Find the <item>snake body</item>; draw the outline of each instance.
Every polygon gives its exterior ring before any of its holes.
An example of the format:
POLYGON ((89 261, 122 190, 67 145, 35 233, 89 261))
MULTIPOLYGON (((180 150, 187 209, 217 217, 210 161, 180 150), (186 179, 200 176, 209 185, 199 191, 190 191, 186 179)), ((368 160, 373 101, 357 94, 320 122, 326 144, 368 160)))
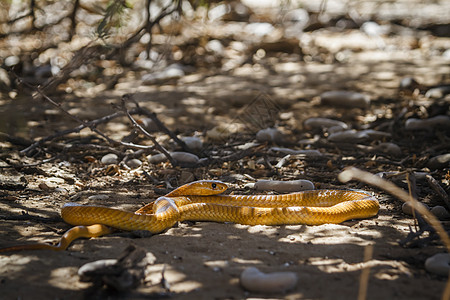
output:
POLYGON ((108 226, 123 230, 146 230, 152 233, 159 233, 171 227, 179 221, 204 221, 227 222, 249 225, 272 225, 295 224, 318 225, 326 223, 339 223, 351 219, 367 218, 377 215, 379 208, 379 202, 364 191, 332 190, 314 190, 282 195, 219 195, 227 189, 227 185, 219 181, 206 180, 193 182, 183 186, 147 205, 133 213, 111 208, 95 206, 83 206, 71 203, 64 205, 61 211, 61 215, 65 222, 78 226, 66 232, 59 244, 55 246, 42 244, 19 246, 2 249, 0 251, 22 250, 29 249, 42 249, 65 250, 71 241, 79 237, 89 237, 98 236, 112 232, 108 226))

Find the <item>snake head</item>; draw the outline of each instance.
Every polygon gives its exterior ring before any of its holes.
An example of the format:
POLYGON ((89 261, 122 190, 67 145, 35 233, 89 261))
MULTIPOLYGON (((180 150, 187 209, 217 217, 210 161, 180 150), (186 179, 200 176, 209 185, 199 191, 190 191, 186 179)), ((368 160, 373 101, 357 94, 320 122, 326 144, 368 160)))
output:
POLYGON ((184 185, 164 196, 169 197, 184 196, 193 195, 206 196, 220 194, 227 190, 228 186, 224 183, 220 181, 212 180, 203 180, 199 181, 195 181, 184 185))

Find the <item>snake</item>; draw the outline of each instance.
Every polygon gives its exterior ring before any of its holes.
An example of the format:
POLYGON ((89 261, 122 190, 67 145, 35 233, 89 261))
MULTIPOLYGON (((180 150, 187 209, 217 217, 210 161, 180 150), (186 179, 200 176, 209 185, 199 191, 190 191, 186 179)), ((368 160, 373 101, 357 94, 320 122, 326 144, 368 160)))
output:
POLYGON ((75 239, 97 237, 111 233, 116 229, 128 231, 139 230, 144 230, 154 234, 160 233, 174 226, 177 222, 186 221, 202 221, 225 222, 247 225, 292 225, 296 224, 311 225, 319 225, 328 223, 337 224, 348 220, 368 218, 377 215, 379 208, 378 200, 365 191, 355 190, 336 190, 328 189, 303 191, 289 194, 265 195, 246 195, 222 194, 229 188, 225 183, 215 180, 202 180, 185 184, 134 212, 129 212, 112 208, 71 203, 65 204, 61 210, 61 217, 67 223, 75 226, 66 232, 57 245, 39 244, 21 245, 0 249, 1 252, 25 250, 46 249, 59 251, 66 249, 75 239))

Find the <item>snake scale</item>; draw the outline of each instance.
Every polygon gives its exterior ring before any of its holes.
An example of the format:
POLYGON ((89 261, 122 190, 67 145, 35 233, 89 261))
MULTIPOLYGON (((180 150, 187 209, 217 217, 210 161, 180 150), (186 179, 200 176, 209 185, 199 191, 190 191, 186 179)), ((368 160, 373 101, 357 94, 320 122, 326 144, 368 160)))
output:
POLYGON ((159 233, 171 227, 180 221, 204 221, 227 222, 249 225, 283 225, 294 224, 317 225, 328 223, 340 223, 347 220, 366 218, 374 216, 378 213, 379 207, 378 201, 370 195, 362 191, 336 190, 314 190, 282 195, 220 195, 227 190, 227 185, 223 182, 211 180, 205 180, 194 182, 184 185, 164 196, 134 212, 130 212, 99 206, 83 206, 72 203, 65 204, 60 212, 64 221, 76 226, 65 233, 58 245, 38 244, 16 246, 0 249, 0 252, 37 249, 65 250, 73 240, 82 237, 96 237, 113 232, 110 227, 123 230, 146 230, 152 233, 159 233))

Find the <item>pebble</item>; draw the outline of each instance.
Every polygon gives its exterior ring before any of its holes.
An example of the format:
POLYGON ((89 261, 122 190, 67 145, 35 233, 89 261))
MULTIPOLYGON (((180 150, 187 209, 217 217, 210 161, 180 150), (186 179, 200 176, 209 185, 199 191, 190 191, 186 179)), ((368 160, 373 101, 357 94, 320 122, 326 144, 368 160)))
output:
POLYGON ((305 127, 310 128, 322 128, 329 129, 327 128, 337 127, 343 129, 343 130, 348 129, 348 125, 344 122, 327 118, 322 118, 316 117, 318 118, 311 118, 307 119, 304 123, 305 127))
POLYGON ((450 153, 445 153, 447 154, 444 154, 430 158, 427 164, 427 166, 431 169, 439 169, 446 168, 450 166, 450 153))
POLYGON ((118 162, 118 157, 117 155, 113 153, 111 153, 104 155, 101 159, 101 163, 107 165, 113 164, 117 164, 118 162))
POLYGON ((273 32, 275 28, 272 24, 263 22, 253 22, 255 23, 250 23, 246 25, 244 30, 247 34, 251 34, 262 37, 263 36, 268 35, 273 32))
MULTIPOLYGON (((183 164, 197 164, 199 160, 198 156, 191 153, 185 152, 170 152, 170 154, 174 160, 178 163, 183 164)), ((167 159, 165 155, 161 153, 159 154, 153 155, 148 158, 148 161, 153 164, 157 164, 162 162, 167 161, 167 159)))
POLYGON ((443 115, 439 115, 431 118, 425 119, 409 118, 411 119, 406 120, 405 125, 405 129, 408 130, 431 130, 437 127, 442 128, 449 128, 450 126, 450 116, 443 115))
POLYGON ((198 137, 192 136, 194 137, 185 137, 181 138, 183 142, 187 145, 189 149, 196 151, 198 151, 202 149, 203 148, 203 144, 202 140, 198 137))
MULTIPOLYGON (((404 204, 403 202, 402 208, 402 212, 408 215, 412 216, 413 214, 413 210, 411 204, 409 202, 405 202, 404 204)), ((428 205, 422 203, 422 205, 424 205, 428 210, 430 209, 428 205)))
POLYGON ((183 67, 179 64, 172 64, 163 70, 148 74, 143 75, 141 79, 143 84, 149 85, 158 83, 162 83, 170 80, 182 78, 185 74, 183 67))
POLYGON ((394 156, 398 156, 402 154, 401 149, 397 144, 396 144, 388 142, 384 143, 381 143, 374 147, 374 150, 389 154, 394 156))
POLYGON ((269 150, 269 152, 279 152, 283 154, 290 155, 304 155, 308 157, 320 156, 324 155, 318 150, 307 149, 305 150, 297 150, 288 148, 276 147, 271 147, 269 150))
POLYGON ((240 283, 243 288, 247 290, 252 292, 269 293, 280 293, 285 292, 292 289, 296 286, 298 279, 296 273, 292 272, 285 272, 263 273, 258 269, 254 267, 247 267, 241 274, 240 279, 240 283))
POLYGON ((349 91, 341 91, 331 91, 325 92, 320 95, 322 105, 323 104, 327 104, 335 106, 339 106, 353 108, 368 108, 370 104, 370 100, 369 96, 360 93, 349 91))
POLYGON ((109 195, 102 194, 98 194, 96 195, 92 195, 88 197, 88 200, 105 200, 109 198, 109 195))
POLYGON ((78 276, 80 277, 80 281, 85 282, 89 282, 94 275, 95 274, 99 271, 113 266, 117 264, 118 260, 116 259, 105 259, 96 261, 88 263, 87 263, 80 267, 78 271, 78 276))
POLYGON ((217 126, 207 131, 206 134, 207 139, 211 141, 216 142, 226 141, 232 134, 232 132, 226 127, 217 126))
POLYGON ((442 276, 448 277, 450 270, 450 254, 446 253, 439 253, 426 259, 425 264, 425 268, 428 272, 442 276))
POLYGON ((296 180, 288 181, 266 180, 260 180, 255 183, 255 189, 259 191, 275 191, 281 193, 286 193, 297 192, 307 190, 314 190, 315 188, 314 184, 308 180, 296 180))
POLYGON ((284 136, 278 129, 272 128, 265 128, 267 129, 262 129, 257 132, 256 137, 257 141, 262 142, 279 143, 283 143, 284 141, 284 136))
POLYGON ((224 55, 224 47, 220 41, 218 40, 210 40, 205 46, 205 48, 207 51, 215 53, 215 54, 220 56, 224 55))
POLYGON ((135 159, 131 159, 126 161, 126 165, 132 169, 135 169, 141 166, 143 162, 138 159, 134 158, 135 159))
POLYGON ((350 143, 361 142, 369 139, 369 135, 367 134, 363 131, 350 130, 346 130, 346 131, 337 132, 333 133, 328 136, 328 141, 333 142, 338 142, 345 143, 343 142, 350 143))
POLYGON ((431 213, 432 213, 440 220, 446 220, 450 218, 450 214, 445 207, 441 206, 437 205, 439 206, 435 206, 431 209, 431 213))
POLYGON ((147 132, 151 133, 158 132, 159 130, 159 128, 155 122, 150 118, 142 118, 137 120, 137 121, 147 132))
POLYGON ((430 89, 425 93, 425 97, 434 99, 438 99, 442 98, 448 94, 450 94, 450 85, 445 85, 447 86, 443 86, 435 87, 430 89))

